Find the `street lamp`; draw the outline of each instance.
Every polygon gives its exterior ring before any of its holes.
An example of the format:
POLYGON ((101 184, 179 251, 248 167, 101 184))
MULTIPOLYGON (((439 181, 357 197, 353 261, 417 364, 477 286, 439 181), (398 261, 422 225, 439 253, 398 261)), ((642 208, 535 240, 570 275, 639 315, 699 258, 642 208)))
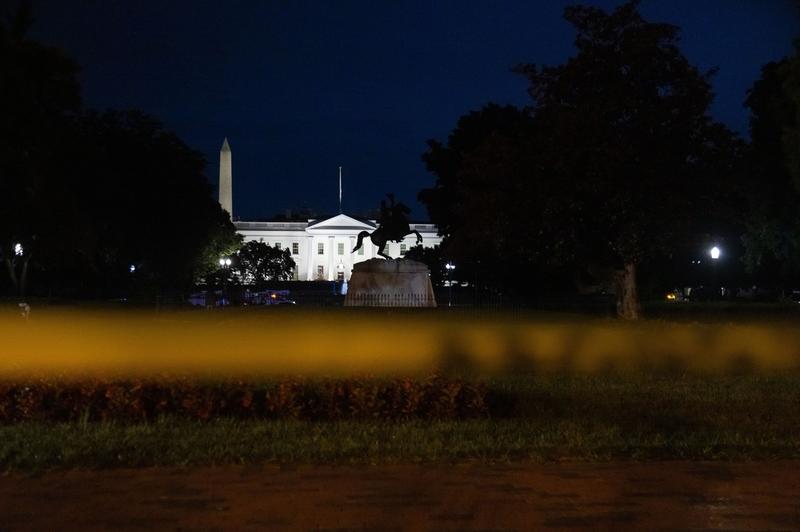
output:
POLYGON ((721 255, 721 251, 719 247, 715 245, 709 250, 709 254, 712 260, 712 279, 713 289, 716 295, 724 295, 724 291, 718 286, 717 273, 717 263, 719 260, 721 255))
POLYGON ((219 258, 219 266, 223 269, 222 284, 222 306, 226 305, 225 304, 225 300, 227 279, 228 272, 226 271, 230 266, 232 262, 230 258, 224 257, 219 258))
POLYGON ((452 297, 452 287, 451 272, 455 269, 455 265, 451 262, 447 262, 445 266, 447 270, 448 284, 448 307, 451 307, 452 297))

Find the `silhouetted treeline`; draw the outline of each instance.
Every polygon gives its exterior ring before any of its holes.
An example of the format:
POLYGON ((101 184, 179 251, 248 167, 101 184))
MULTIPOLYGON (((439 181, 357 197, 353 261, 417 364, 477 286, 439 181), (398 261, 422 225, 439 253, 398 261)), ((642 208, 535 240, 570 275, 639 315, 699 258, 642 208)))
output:
POLYGON ((422 159, 437 181, 418 196, 445 237, 443 255, 459 264, 460 275, 473 271, 491 289, 510 295, 545 291, 571 284, 579 291, 616 292, 618 313, 625 318, 638 318, 640 289, 664 290, 666 283, 708 283, 713 273, 707 251, 712 245, 723 245, 726 257, 712 267, 725 267, 726 275, 751 282, 768 254, 795 273, 785 248, 800 252, 797 210, 797 183, 792 183, 785 163, 800 166, 800 144, 796 131, 800 99, 796 56, 780 69, 786 81, 759 82, 747 101, 755 116, 751 146, 711 116, 713 70, 704 73, 690 63, 678 48, 679 28, 644 20, 638 10, 639 1, 628 1, 611 12, 584 6, 567 7, 564 18, 574 27, 576 54, 560 66, 520 65, 514 69, 529 81, 530 104, 524 108, 491 104, 462 117, 446 142, 432 140, 422 159), (770 123, 755 96, 763 93, 764 107, 770 108, 776 98, 784 100, 770 123), (767 232, 777 223, 783 243, 767 232), (746 248, 750 261, 741 261, 746 248))
POLYGON ((0 22, 0 194, 0 258, 4 262, 1 288, 5 294, 62 295, 82 297, 117 297, 150 290, 187 288, 202 274, 214 269, 220 254, 231 250, 239 242, 227 213, 220 208, 203 173, 205 162, 201 154, 191 149, 154 119, 139 111, 109 111, 100 113, 82 107, 77 65, 61 51, 27 39, 26 33, 32 17, 24 2, 11 19, 0 22))

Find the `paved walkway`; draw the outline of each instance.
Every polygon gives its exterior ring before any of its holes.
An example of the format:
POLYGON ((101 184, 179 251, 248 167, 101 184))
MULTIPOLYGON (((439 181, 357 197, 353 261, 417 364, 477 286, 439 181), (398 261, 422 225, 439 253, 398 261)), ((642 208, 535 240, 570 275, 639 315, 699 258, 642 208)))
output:
POLYGON ((445 465, 351 466, 252 467, 164 468, 57 472, 36 476, 12 474, 0 475, 0 531, 25 530, 540 530, 544 529, 659 530, 800 530, 800 461, 758 463, 723 463, 679 462, 590 464, 580 463, 492 465, 474 464, 445 465))

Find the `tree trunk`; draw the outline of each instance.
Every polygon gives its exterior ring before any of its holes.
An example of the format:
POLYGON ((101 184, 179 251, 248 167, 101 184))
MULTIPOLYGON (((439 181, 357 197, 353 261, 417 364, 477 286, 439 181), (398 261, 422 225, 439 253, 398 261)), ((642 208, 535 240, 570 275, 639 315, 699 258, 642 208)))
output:
POLYGON ((616 272, 616 285, 617 317, 627 320, 635 320, 639 319, 641 312, 638 296, 636 282, 636 263, 628 263, 624 265, 623 269, 616 272))
POLYGON ((6 258, 5 261, 12 286, 18 297, 24 298, 26 294, 29 257, 24 257, 22 260, 20 271, 18 275, 17 268, 18 260, 6 258))
POLYGON ((16 274, 16 270, 14 262, 10 258, 6 258, 5 261, 10 280, 13 288, 15 292, 19 292, 19 282, 16 274))
POLYGON ((19 296, 25 299, 27 288, 28 266, 30 257, 26 256, 23 260, 19 284, 19 296))

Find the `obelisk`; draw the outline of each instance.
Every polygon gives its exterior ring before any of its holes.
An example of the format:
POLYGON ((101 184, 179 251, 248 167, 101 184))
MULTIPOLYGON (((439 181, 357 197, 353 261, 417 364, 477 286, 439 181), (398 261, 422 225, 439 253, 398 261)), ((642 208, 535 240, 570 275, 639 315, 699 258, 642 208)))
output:
POLYGON ((230 147, 227 138, 225 138, 222 146, 220 152, 219 185, 219 202, 222 208, 230 214, 232 220, 232 156, 230 147))

